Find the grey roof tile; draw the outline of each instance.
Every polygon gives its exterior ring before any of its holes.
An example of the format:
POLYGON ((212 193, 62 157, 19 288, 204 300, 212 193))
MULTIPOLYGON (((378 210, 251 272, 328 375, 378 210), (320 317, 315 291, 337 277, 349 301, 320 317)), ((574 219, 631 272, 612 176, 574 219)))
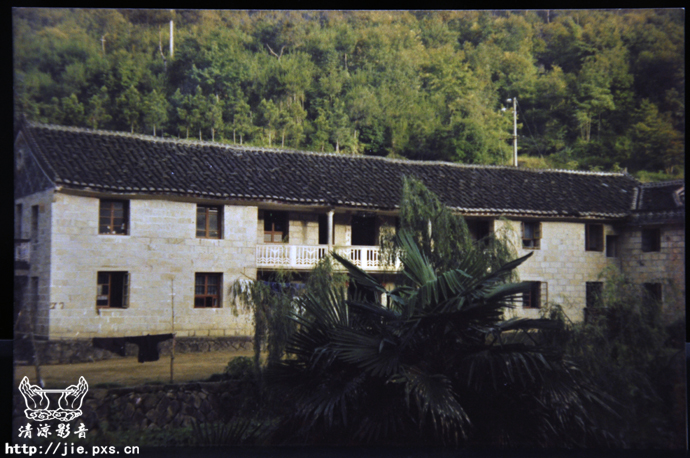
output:
POLYGON ((144 193, 171 193, 185 195, 226 196, 255 200, 268 199, 280 202, 303 202, 394 210, 398 206, 403 176, 415 176, 452 208, 472 212, 560 216, 622 217, 629 214, 637 181, 628 174, 525 169, 503 166, 480 166, 433 162, 424 162, 261 148, 193 141, 184 141, 121 133, 26 123, 24 129, 34 152, 46 172, 54 181, 59 178, 63 187, 78 189, 87 185, 115 192, 129 189, 144 193))

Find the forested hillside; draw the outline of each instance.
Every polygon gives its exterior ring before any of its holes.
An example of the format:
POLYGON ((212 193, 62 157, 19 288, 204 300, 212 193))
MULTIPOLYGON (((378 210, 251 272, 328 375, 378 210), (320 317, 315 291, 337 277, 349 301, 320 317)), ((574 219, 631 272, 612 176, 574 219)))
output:
POLYGON ((513 105, 507 99, 518 98, 519 154, 523 165, 592 170, 627 169, 645 180, 683 176, 685 135, 684 38, 684 10, 547 11, 457 11, 411 12, 122 10, 90 9, 13 9, 15 112, 37 121, 101 129, 266 146, 482 164, 510 164, 512 155, 513 105), (170 20, 174 21, 174 54, 170 55, 170 20))

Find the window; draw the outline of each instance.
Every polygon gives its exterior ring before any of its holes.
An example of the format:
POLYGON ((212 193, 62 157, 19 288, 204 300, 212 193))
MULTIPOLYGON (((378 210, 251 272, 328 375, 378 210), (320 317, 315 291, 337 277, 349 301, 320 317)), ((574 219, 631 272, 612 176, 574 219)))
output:
POLYGON ((588 251, 603 251, 604 247, 603 224, 585 224, 586 231, 585 250, 588 251))
POLYGON ((354 246, 373 246, 377 245, 377 222, 375 216, 367 215, 353 215, 351 222, 351 244, 354 246))
POLYGON ((222 207, 216 206, 209 206, 197 205, 197 213, 196 236, 200 238, 221 238, 222 230, 222 207))
POLYGON ((31 207, 31 237, 32 241, 36 242, 38 238, 39 220, 39 205, 35 205, 31 207))
POLYGON ((645 292, 650 299, 656 302, 662 302, 662 287, 661 283, 644 283, 643 286, 645 292))
MULTIPOLYGON (((328 214, 318 214, 319 234, 319 239, 318 243, 321 245, 328 245, 328 214)), ((335 228, 335 224, 333 224, 332 232, 333 232, 332 236, 334 241, 335 228)))
POLYGON ((541 226, 539 222, 522 222, 522 245, 524 249, 540 249, 541 230, 541 226))
POLYGON ((114 308, 128 308, 128 285, 129 281, 127 272, 98 272, 97 277, 97 299, 96 303, 97 307, 114 308))
POLYGON ((22 204, 16 204, 15 209, 15 232, 14 239, 22 239, 22 220, 23 208, 22 204))
POLYGON ((603 289, 603 282, 586 282, 586 308, 597 308, 601 306, 601 301, 603 289))
POLYGON ((195 285, 194 308, 221 308, 222 274, 212 273, 197 273, 195 276, 195 285))
POLYGON ((482 241, 485 243, 488 242, 484 239, 490 235, 492 231, 492 221, 484 220, 466 220, 467 224, 470 234, 471 238, 475 241, 482 241))
POLYGON ((109 234, 126 235, 128 234, 129 212, 129 201, 104 200, 100 200, 99 221, 99 234, 109 234))
POLYGON ((532 308, 537 309, 541 307, 541 305, 546 303, 547 299, 547 282, 532 281, 534 282, 530 282, 530 290, 523 293, 523 308, 532 308))
POLYGON ((288 242, 288 213, 281 211, 264 211, 264 243, 273 243, 288 242))
POLYGON ((606 257, 618 257, 618 236, 612 235, 606 235, 606 257))
POLYGON ((661 239, 660 234, 660 228, 655 228, 651 229, 642 229, 642 252, 656 252, 660 251, 660 243, 661 239))

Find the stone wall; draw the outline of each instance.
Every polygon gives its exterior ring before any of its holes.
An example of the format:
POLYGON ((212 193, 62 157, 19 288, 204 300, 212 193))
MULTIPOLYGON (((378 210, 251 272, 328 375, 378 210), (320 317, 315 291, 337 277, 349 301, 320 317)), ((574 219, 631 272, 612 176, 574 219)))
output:
MULTIPOLYGON (((91 339, 65 339, 61 340, 44 341, 38 340, 35 343, 40 363, 44 365, 51 364, 68 364, 98 361, 123 357, 116 353, 94 347, 91 339)), ((249 351, 253 349, 253 338, 248 336, 242 337, 183 337, 175 339, 175 354, 210 352, 215 351, 249 351)), ((33 348, 29 340, 16 337, 14 347, 14 360, 23 364, 33 364, 34 359, 33 348)), ((172 339, 158 343, 160 357, 170 356, 172 346, 172 339)), ((137 356, 139 349, 137 345, 130 343, 125 343, 126 356, 137 356)))
POLYGON ((181 337, 197 337, 246 336, 252 334, 251 317, 248 313, 240 314, 233 308, 229 297, 231 284, 239 278, 256 278, 255 258, 257 207, 223 205, 223 235, 221 239, 196 238, 196 203, 147 198, 131 198, 129 212, 130 226, 128 235, 98 235, 99 198, 55 193, 53 205, 53 224, 50 272, 50 339, 130 336, 171 332, 174 312, 174 332, 181 337), (97 275, 98 271, 124 271, 129 273, 129 306, 125 309, 96 307, 97 275), (222 306, 218 308, 194 308, 194 289, 195 273, 222 273, 222 306))
MULTIPOLYGON (((570 319, 574 321, 582 320, 586 303, 586 282, 601 281, 598 276, 606 266, 615 264, 617 258, 606 258, 606 251, 585 251, 585 223, 577 222, 541 221, 540 249, 528 250, 522 248, 521 229, 520 221, 497 220, 494 228, 498 233, 507 235, 517 249, 519 258, 533 251, 533 256, 518 268, 519 281, 539 281, 547 283, 547 302, 561 305, 570 319)), ((508 311, 509 315, 535 318, 539 316, 540 309, 526 309, 519 305, 515 309, 508 311)), ((604 240, 607 235, 616 235, 617 231, 612 225, 604 224, 604 240)))
POLYGON ((621 247, 620 270, 634 282, 639 284, 648 283, 661 283, 665 319, 669 322, 685 318, 685 229, 682 224, 666 226, 661 228, 661 237, 660 250, 656 252, 642 252, 642 227, 631 227, 627 229, 621 238, 621 247))
MULTIPOLYGON (((107 389, 90 387, 82 404, 82 415, 71 422, 71 431, 75 431, 81 422, 88 430, 90 435, 94 435, 96 429, 140 431, 150 429, 166 429, 191 426, 194 421, 203 422, 221 421, 231 418, 241 401, 240 387, 235 382, 205 382, 174 385, 146 385, 129 388, 115 388, 107 389)), ((13 428, 16 432, 20 427, 30 422, 24 415, 25 403, 20 393, 15 389, 14 394, 13 428)))

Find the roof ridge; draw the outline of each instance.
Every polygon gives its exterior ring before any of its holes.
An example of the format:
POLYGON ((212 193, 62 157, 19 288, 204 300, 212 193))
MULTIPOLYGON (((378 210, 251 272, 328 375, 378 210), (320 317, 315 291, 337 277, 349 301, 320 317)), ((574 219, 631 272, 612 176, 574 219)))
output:
POLYGON ((655 187, 662 187, 667 186, 684 185, 686 180, 682 179, 678 179, 676 180, 672 180, 657 182, 640 183, 640 187, 646 187, 644 188, 655 187))
POLYGON ((248 146, 207 141, 159 137, 143 134, 138 134, 119 131, 112 131, 79 127, 40 123, 33 121, 28 121, 28 126, 57 130, 133 138, 153 142, 160 142, 178 144, 192 144, 232 150, 240 150, 250 152, 261 152, 324 156, 348 158, 358 160, 377 160, 396 163, 411 164, 423 166, 442 166, 464 168, 493 169, 500 170, 513 170, 522 172, 545 173, 561 173, 581 175, 610 176, 630 177, 634 179, 631 175, 625 172, 600 172, 557 169, 517 168, 513 166, 501 165, 467 164, 442 161, 421 161, 417 160, 392 158, 377 156, 353 155, 343 155, 335 153, 303 150, 271 148, 254 146, 248 146))

